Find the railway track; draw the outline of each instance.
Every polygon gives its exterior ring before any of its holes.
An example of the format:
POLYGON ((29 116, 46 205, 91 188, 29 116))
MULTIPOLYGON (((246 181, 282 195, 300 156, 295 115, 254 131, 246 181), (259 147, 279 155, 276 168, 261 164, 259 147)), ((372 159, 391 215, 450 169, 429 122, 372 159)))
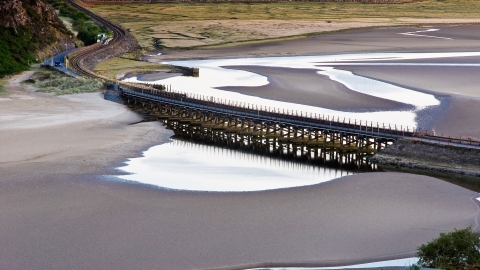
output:
MULTIPOLYGON (((105 27, 109 30, 113 32, 113 37, 106 46, 100 42, 83 48, 72 53, 67 56, 69 64, 69 68, 73 69, 78 74, 84 77, 99 79, 108 83, 114 84, 118 82, 99 75, 93 72, 94 65, 86 62, 90 60, 96 59, 98 55, 109 55, 109 57, 119 56, 113 52, 117 52, 116 47, 120 46, 124 43, 130 42, 135 39, 126 31, 121 27, 90 11, 81 5, 72 0, 66 0, 70 5, 88 15, 92 20, 105 27)), ((125 52, 120 51, 119 55, 125 52)))

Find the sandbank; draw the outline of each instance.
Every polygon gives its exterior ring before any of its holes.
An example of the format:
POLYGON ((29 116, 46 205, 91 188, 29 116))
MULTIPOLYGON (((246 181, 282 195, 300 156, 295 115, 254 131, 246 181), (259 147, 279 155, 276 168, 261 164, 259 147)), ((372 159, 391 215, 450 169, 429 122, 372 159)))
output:
POLYGON ((51 173, 56 167, 28 163, 23 170, 41 170, 30 178, 0 183, 0 216, 0 239, 7 248, 0 252, 0 267, 5 269, 239 269, 254 267, 293 266, 326 266, 350 264, 414 256, 415 247, 437 236, 440 232, 472 225, 477 229, 478 207, 474 199, 478 194, 431 177, 394 173, 361 174, 314 186, 264 192, 232 193, 175 192, 135 185, 94 181, 90 178, 51 173))
MULTIPOLYGON (((2 150, 0 156, 3 179, 12 179, 6 172, 8 168, 24 167, 31 162, 53 167, 51 173, 97 173, 109 167, 111 162, 118 162, 119 159, 139 155, 142 149, 151 145, 167 141, 166 137, 171 133, 163 129, 159 123, 139 123, 131 126, 142 118, 124 106, 104 99, 102 93, 90 93, 73 95, 57 96, 41 93, 36 93, 33 89, 25 88, 19 83, 30 76, 33 72, 26 72, 13 78, 6 87, 9 94, 1 101, 0 112, 0 129, 2 150), (57 164, 70 164, 63 167, 57 164), (54 166, 59 171, 53 170, 54 166)), ((37 172, 22 171, 21 175, 27 178, 37 172)))
MULTIPOLYGON (((428 67, 416 66, 337 66, 337 68, 349 70, 359 75, 387 82, 407 88, 436 95, 444 100, 446 105, 428 118, 437 118, 430 122, 428 128, 435 130, 436 134, 440 135, 456 137, 468 137, 480 139, 480 128, 477 117, 480 113, 480 94, 478 87, 480 80, 476 75, 480 71, 480 67, 438 67, 432 66, 428 67)), ((466 59, 438 59, 434 61, 429 60, 428 62, 440 62, 447 63, 454 60, 460 61, 466 63, 477 60, 478 58, 466 59)))

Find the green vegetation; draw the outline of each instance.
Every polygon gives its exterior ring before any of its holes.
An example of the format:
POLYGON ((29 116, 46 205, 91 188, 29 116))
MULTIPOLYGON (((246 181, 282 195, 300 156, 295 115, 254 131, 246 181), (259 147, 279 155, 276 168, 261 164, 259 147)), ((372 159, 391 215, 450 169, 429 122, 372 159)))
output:
POLYGON ((65 2, 61 0, 47 0, 47 2, 60 12, 59 15, 65 17, 72 18, 72 26, 74 30, 78 33, 77 38, 81 40, 85 45, 90 45, 96 43, 98 34, 103 33, 107 33, 108 31, 105 27, 97 25, 97 24, 90 20, 89 16, 82 12, 74 8, 65 2))
POLYGON ((100 63, 95 67, 94 72, 99 75, 112 79, 116 79, 116 76, 124 74, 128 72, 137 71, 146 71, 165 70, 169 70, 172 66, 157 63, 153 63, 134 60, 126 58, 115 58, 100 63))
POLYGON ((0 79, 0 96, 4 95, 6 92, 5 88, 4 88, 7 82, 7 79, 3 78, 4 79, 0 79))
POLYGON ((439 237, 426 244, 419 246, 417 254, 419 258, 418 265, 424 267, 431 267, 445 269, 480 269, 480 232, 473 232, 471 227, 467 228, 462 230, 457 230, 447 233, 441 233, 439 237))
POLYGON ((40 37, 33 35, 24 27, 15 29, 11 28, 7 28, 0 26, 0 78, 6 75, 29 69, 29 64, 34 62, 35 58, 33 55, 40 41, 40 37))
POLYGON ((294 36, 359 27, 389 26, 424 23, 429 24, 436 21, 441 23, 475 21, 479 21, 480 0, 423 0, 410 3, 396 4, 372 4, 331 2, 327 3, 309 2, 253 3, 183 3, 100 5, 95 5, 92 10, 129 29, 139 42, 142 47, 151 49, 156 40, 158 45, 169 48, 178 47, 190 47, 294 36))
POLYGON ((68 76, 58 72, 46 70, 42 70, 35 73, 29 80, 25 81, 25 83, 28 83, 38 89, 37 92, 55 93, 57 95, 73 94, 80 93, 97 92, 103 88, 103 83, 99 80, 79 78, 79 79, 68 76))

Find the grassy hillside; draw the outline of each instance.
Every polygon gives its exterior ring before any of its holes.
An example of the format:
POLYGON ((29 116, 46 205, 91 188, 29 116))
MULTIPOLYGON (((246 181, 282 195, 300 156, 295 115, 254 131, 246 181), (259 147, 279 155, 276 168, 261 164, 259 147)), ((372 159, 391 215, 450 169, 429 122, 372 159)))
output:
POLYGON ((30 1, 32 0, 9 0, 0 2, 0 77, 23 70, 28 69, 28 65, 36 61, 36 58, 41 58, 61 51, 73 46, 71 34, 64 26, 57 16, 54 9, 42 0, 30 1))
POLYGON ((35 60, 34 54, 36 49, 40 42, 39 38, 31 34, 27 28, 17 28, 16 31, 12 28, 8 28, 0 26, 0 78, 6 75, 14 73, 28 69, 28 64, 34 62, 35 60))
POLYGON ((70 20, 72 30, 76 33, 76 37, 82 41, 85 46, 93 44, 97 42, 97 35, 101 33, 107 33, 108 31, 105 27, 101 26, 90 20, 90 17, 84 13, 74 8, 65 2, 61 0, 45 0, 50 4, 56 9, 59 10, 59 15, 70 20))

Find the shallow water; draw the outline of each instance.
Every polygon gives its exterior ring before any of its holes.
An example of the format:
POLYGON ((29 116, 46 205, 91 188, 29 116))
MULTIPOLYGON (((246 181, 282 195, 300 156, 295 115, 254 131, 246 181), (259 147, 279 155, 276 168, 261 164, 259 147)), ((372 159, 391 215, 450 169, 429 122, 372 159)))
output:
POLYGON ((332 180, 344 176, 360 172, 350 166, 336 168, 314 165, 268 156, 210 145, 201 144, 182 140, 172 140, 172 142, 155 146, 144 152, 144 157, 130 159, 125 166, 119 169, 131 174, 119 176, 123 179, 156 186, 168 189, 199 191, 233 192, 244 191, 258 191, 312 185, 332 180))
MULTIPOLYGON (((418 124, 416 120, 416 113, 426 107, 439 105, 440 101, 432 95, 393 85, 369 78, 356 75, 346 70, 335 68, 328 65, 353 64, 359 65, 364 64, 402 64, 400 63, 389 63, 389 61, 458 57, 479 56, 480 52, 460 52, 458 53, 381 53, 310 56, 271 57, 205 60, 174 61, 166 63, 175 65, 200 68, 200 77, 176 77, 153 82, 159 84, 171 85, 175 91, 208 97, 213 97, 217 100, 232 100, 242 103, 254 104, 263 107, 286 109, 310 114, 325 115, 354 120, 370 121, 376 126, 376 122, 412 128, 416 128, 418 124), (228 91, 216 89, 221 87, 236 86, 246 86, 254 87, 268 84, 268 78, 251 72, 221 68, 225 66, 246 66, 248 65, 273 67, 317 69, 319 74, 325 75, 338 82, 343 84, 352 90, 376 97, 387 99, 413 105, 417 109, 406 111, 348 112, 331 110, 310 106, 285 102, 269 100, 228 91)), ((134 77, 127 80, 135 82, 138 78, 134 77)), ((415 63, 408 63, 408 65, 415 65, 415 63)))

